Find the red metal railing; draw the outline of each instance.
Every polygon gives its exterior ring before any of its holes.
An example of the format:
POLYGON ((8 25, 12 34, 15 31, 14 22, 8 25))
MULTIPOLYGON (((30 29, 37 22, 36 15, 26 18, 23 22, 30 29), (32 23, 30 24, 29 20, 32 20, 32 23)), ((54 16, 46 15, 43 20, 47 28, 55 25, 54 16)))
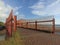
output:
POLYGON ((8 18, 6 20, 6 24, 5 22, 7 32, 8 34, 8 36, 12 36, 12 31, 16 31, 17 27, 16 28, 17 22, 17 17, 13 15, 13 10, 11 10, 11 11, 8 18))
POLYGON ((35 26, 31 27, 32 28, 35 27, 33 28, 37 30, 38 28, 38 23, 42 23, 51 22, 53 24, 51 25, 52 29, 51 27, 52 31, 50 32, 54 33, 55 31, 55 19, 54 18, 50 20, 38 21, 37 20, 32 22, 31 20, 31 22, 27 21, 20 21, 22 20, 18 21, 17 22, 17 26, 20 27, 27 28, 31 28, 29 27, 30 22, 31 23, 34 23, 34 25, 35 26), (25 24, 25 25, 24 26, 24 24, 25 24))

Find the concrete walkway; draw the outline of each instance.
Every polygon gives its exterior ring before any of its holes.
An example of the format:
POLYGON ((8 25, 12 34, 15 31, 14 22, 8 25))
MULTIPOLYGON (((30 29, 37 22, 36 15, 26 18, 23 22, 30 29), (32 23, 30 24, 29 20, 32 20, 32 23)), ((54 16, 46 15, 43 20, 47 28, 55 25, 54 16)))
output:
POLYGON ((24 42, 25 45, 60 45, 60 35, 56 34, 48 33, 37 31, 32 30, 28 29, 18 28, 18 29, 20 32, 21 38, 24 42))

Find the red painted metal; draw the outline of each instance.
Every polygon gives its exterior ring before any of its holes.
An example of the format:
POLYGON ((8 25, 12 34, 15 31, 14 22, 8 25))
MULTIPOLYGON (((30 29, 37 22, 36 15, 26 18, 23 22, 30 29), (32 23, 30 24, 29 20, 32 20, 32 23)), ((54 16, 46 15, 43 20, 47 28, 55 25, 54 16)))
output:
MULTIPOLYGON (((29 27, 29 24, 32 23, 33 23, 36 25, 34 26, 36 30, 38 25, 36 24, 39 23, 43 23, 48 22, 52 22, 52 33, 56 32, 55 31, 55 19, 54 18, 50 20, 38 21, 37 20, 33 22, 32 21, 30 22, 25 21, 27 22, 22 21, 21 23, 21 20, 16 22, 20 23, 16 25, 22 25, 20 27, 24 27, 25 28, 23 25, 24 24, 26 24, 26 28, 30 28, 29 27)), ((33 28, 33 27, 32 26, 32 28, 33 28)))
POLYGON ((8 33, 9 36, 12 36, 12 32, 15 31, 16 31, 17 27, 16 28, 17 22, 17 17, 13 15, 13 10, 11 10, 11 11, 8 18, 6 20, 6 24, 5 22, 6 28, 6 29, 8 33))

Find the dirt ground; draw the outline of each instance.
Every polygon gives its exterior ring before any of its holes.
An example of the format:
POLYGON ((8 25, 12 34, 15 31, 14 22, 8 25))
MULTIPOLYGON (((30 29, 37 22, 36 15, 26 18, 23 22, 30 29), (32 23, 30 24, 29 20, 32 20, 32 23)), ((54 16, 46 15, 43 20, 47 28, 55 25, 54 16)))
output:
POLYGON ((22 39, 25 45, 60 45, 60 35, 55 33, 55 34, 43 32, 37 31, 30 29, 18 28, 18 29, 20 32, 21 39, 22 39))

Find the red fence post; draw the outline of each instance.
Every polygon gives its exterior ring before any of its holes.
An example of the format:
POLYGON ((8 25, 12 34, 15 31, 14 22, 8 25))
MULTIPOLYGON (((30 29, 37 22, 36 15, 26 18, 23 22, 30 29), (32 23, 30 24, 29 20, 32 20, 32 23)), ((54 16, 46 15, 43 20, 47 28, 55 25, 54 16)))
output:
POLYGON ((9 35, 12 36, 12 21, 9 22, 9 27, 8 32, 9 30, 9 35))
POLYGON ((17 18, 18 17, 14 16, 14 31, 18 30, 17 29, 17 18))
POLYGON ((18 27, 22 27, 22 23, 19 23, 20 26, 18 27))
POLYGON ((53 28, 52 34, 53 33, 55 32, 55 19, 53 17, 53 23, 52 21, 53 24, 52 26, 53 28))
POLYGON ((15 15, 13 18, 13 10, 11 10, 11 11, 8 18, 6 20, 5 27, 6 25, 7 32, 8 34, 6 35, 10 37, 11 35, 12 37, 12 30, 16 31, 17 27, 16 28, 17 24, 17 17, 15 15))
POLYGON ((35 21, 35 29, 37 29, 37 21, 35 21))
POLYGON ((23 22, 22 24, 22 29, 23 27, 23 22))
POLYGON ((26 22, 26 28, 28 28, 28 22, 26 22))

